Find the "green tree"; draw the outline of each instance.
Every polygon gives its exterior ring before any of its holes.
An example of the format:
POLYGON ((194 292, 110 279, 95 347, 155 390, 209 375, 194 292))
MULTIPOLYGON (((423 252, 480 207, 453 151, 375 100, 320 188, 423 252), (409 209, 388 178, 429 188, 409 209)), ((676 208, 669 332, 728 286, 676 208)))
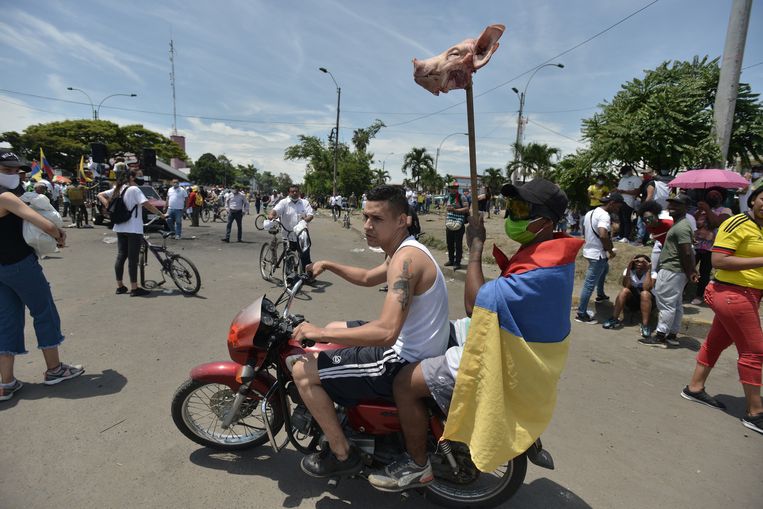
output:
POLYGON ((206 185, 218 183, 218 176, 220 172, 220 166, 217 157, 210 153, 205 153, 195 162, 189 174, 189 179, 194 182, 206 185))
POLYGON ((481 180, 484 186, 490 188, 492 194, 496 196, 499 192, 505 180, 501 169, 495 168, 488 168, 484 170, 481 180))
MULTIPOLYGON (((602 111, 583 121, 583 138, 590 143, 592 161, 630 164, 650 167, 665 174, 673 173, 682 168, 703 167, 718 164, 720 152, 713 138, 713 108, 719 76, 718 59, 695 58, 691 62, 683 61, 665 62, 653 70, 645 71, 643 78, 627 82, 611 101, 600 105, 602 111)), ((763 152, 763 105, 757 101, 758 94, 753 94, 748 84, 740 82, 727 163, 733 164, 739 156, 746 166, 763 152)))
POLYGON ((518 156, 517 161, 513 161, 507 164, 507 172, 510 178, 513 172, 517 172, 522 179, 533 177, 547 178, 555 164, 554 160, 559 158, 560 154, 560 149, 543 144, 531 142, 525 145, 518 144, 514 144, 514 149, 518 156))
POLYGON ((237 164, 235 170, 238 177, 237 178, 238 182, 245 185, 245 186, 249 186, 252 182, 253 179, 255 183, 258 183, 259 169, 252 164, 245 165, 237 164))
POLYGON ((391 178, 389 172, 383 169, 376 169, 372 171, 372 181, 374 186, 384 185, 391 178))
POLYGON ((415 188, 419 189, 419 184, 421 177, 430 171, 434 171, 434 160, 424 147, 419 148, 415 147, 405 155, 401 170, 406 176, 410 171, 411 179, 415 188))
POLYGON ((139 125, 120 126, 112 122, 103 120, 65 120, 29 126, 21 133, 11 131, 0 134, 0 141, 10 144, 14 151, 30 160, 39 158, 39 150, 41 146, 49 163, 53 166, 73 170, 78 167, 81 156, 90 154, 91 150, 90 144, 94 142, 104 143, 110 155, 128 152, 140 154, 143 148, 155 148, 158 158, 168 161, 174 157, 187 160, 188 156, 179 146, 163 135, 146 129, 139 125))
POLYGON ((590 150, 579 150, 574 154, 567 155, 557 164, 548 177, 559 185, 562 190, 567 194, 570 207, 582 212, 587 211, 589 204, 587 189, 596 179, 596 175, 605 174, 609 171, 605 163, 595 160, 590 150))

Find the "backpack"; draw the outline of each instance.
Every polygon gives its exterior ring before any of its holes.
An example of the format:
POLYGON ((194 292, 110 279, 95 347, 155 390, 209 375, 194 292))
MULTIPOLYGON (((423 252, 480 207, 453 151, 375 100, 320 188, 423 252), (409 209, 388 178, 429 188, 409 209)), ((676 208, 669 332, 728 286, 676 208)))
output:
POLYGON ((129 221, 134 212, 137 218, 137 205, 131 210, 127 209, 123 197, 125 191, 123 189, 118 196, 113 196, 108 206, 109 217, 113 225, 114 224, 120 224, 129 221))
POLYGON ((196 194, 195 201, 195 205, 198 206, 202 206, 204 202, 203 196, 198 192, 196 194))

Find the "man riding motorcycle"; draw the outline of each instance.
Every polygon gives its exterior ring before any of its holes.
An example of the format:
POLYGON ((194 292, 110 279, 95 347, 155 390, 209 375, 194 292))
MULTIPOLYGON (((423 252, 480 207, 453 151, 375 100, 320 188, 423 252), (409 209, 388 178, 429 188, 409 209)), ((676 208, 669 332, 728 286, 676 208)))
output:
MULTIPOLYGON (((497 438, 495 431, 517 427, 524 428, 533 439, 525 445, 519 443, 512 445, 521 453, 536 440, 549 421, 555 398, 555 386, 566 356, 566 346, 563 341, 570 331, 570 310, 575 257, 583 242, 563 234, 554 235, 555 224, 563 217, 568 201, 566 196, 554 183, 539 178, 519 187, 507 183, 501 192, 508 198, 505 225, 506 234, 521 245, 518 251, 510 260, 494 247, 494 255, 502 271, 502 277, 485 284, 481 263, 485 231, 481 218, 472 218, 467 229, 469 256, 464 299, 467 316, 471 318, 476 305, 481 307, 477 326, 472 322, 470 334, 471 359, 464 353, 470 318, 453 322, 458 346, 451 347, 444 355, 409 364, 401 369, 394 382, 394 394, 408 454, 386 467, 384 473, 369 476, 369 482, 380 490, 399 491, 424 485, 433 479, 426 446, 429 415, 424 400, 432 396, 447 416, 453 398, 456 416, 451 409, 444 437, 468 443, 476 466, 514 457, 507 450, 482 450, 474 443, 485 444, 479 426, 475 426, 474 410, 480 412, 480 420, 494 420, 489 434, 501 442, 509 438, 504 432, 497 438), (506 342, 507 338, 490 334, 489 322, 496 322, 510 333, 509 341, 519 344, 524 351, 540 344, 541 353, 535 357, 536 365, 516 368, 523 361, 508 352, 502 368, 500 358, 496 368, 508 373, 515 385, 542 372, 550 372, 546 393, 538 403, 543 408, 532 415, 534 422, 528 423, 523 417, 496 414, 494 419, 481 411, 487 406, 502 408, 501 402, 482 397, 491 388, 479 381, 480 375, 486 379, 495 378, 480 369, 490 367, 491 344, 506 342), (464 399, 483 401, 472 407, 463 404, 464 399), (544 357, 553 348, 559 346, 560 352, 544 357), (463 368, 462 355, 469 367, 463 368), (474 455, 481 455, 482 464, 474 455)), ((511 395, 492 392, 494 399, 509 399, 511 395)))
POLYGON ((372 269, 347 266, 328 261, 315 262, 309 269, 314 277, 328 270, 356 285, 371 287, 387 282, 389 290, 378 319, 365 323, 334 322, 322 328, 306 322, 299 325, 294 333, 294 339, 336 343, 349 347, 304 357, 294 365, 292 372, 302 400, 320 426, 330 447, 302 459, 302 471, 316 478, 358 473, 362 467, 361 457, 356 448, 350 445, 342 430, 334 408, 334 401, 346 406, 362 401, 382 398, 391 399, 394 376, 407 364, 440 355, 445 351, 448 338, 448 300, 444 277, 429 250, 409 235, 407 228, 408 206, 401 187, 383 185, 369 191, 364 212, 364 230, 370 247, 382 247, 388 258, 384 263, 372 269))

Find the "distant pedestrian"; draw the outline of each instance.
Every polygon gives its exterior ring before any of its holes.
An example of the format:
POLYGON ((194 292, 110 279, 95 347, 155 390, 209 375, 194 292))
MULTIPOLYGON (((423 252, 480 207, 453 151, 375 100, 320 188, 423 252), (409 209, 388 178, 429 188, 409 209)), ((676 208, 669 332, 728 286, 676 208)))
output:
POLYGON ((173 179, 171 187, 167 190, 167 196, 165 208, 165 213, 167 213, 167 221, 170 232, 174 232, 174 238, 178 240, 182 238, 182 223, 185 206, 188 199, 188 195, 184 188, 179 185, 178 179, 173 179))
POLYGON ((233 191, 229 193, 226 199, 225 206, 228 212, 226 231, 226 236, 220 240, 227 243, 230 242, 231 231, 233 222, 236 221, 237 231, 237 242, 242 242, 242 222, 243 214, 248 211, 249 205, 245 196, 240 190, 240 185, 234 185, 233 191))
POLYGON ((631 260, 622 275, 622 288, 616 298, 612 317, 603 324, 604 329, 619 329, 622 325, 621 314, 626 307, 635 311, 640 311, 641 317, 640 333, 643 338, 651 337, 651 330, 649 322, 655 299, 652 291, 657 274, 652 269, 651 260, 647 255, 637 254, 631 260))
POLYGON ((85 189, 79 185, 79 181, 75 179, 67 188, 64 192, 64 197, 69 200, 69 204, 71 213, 71 220, 75 223, 77 228, 81 228, 84 218, 84 227, 89 229, 87 209, 85 205, 85 189))
POLYGON ((694 234, 690 223, 686 218, 686 212, 691 200, 684 193, 667 198, 668 210, 675 222, 667 234, 659 257, 657 278, 654 292, 659 312, 656 333, 654 337, 638 339, 641 344, 663 348, 680 346, 677 337, 683 315, 683 293, 687 282, 697 282, 699 278, 695 265, 694 244, 694 234))
POLYGON ((723 205, 725 190, 718 188, 707 190, 704 201, 699 201, 694 216, 696 221, 695 242, 695 255, 699 268, 699 279, 696 289, 695 297, 690 303, 694 305, 702 304, 705 289, 710 280, 712 268, 711 253, 717 231, 720 224, 732 215, 732 211, 723 205))
POLYGON ((604 285, 609 269, 609 259, 614 258, 615 254, 611 238, 611 215, 616 214, 624 202, 623 196, 618 193, 612 193, 597 200, 601 205, 591 210, 584 216, 582 225, 585 241, 582 254, 589 264, 583 283, 575 320, 582 323, 598 323, 588 314, 587 307, 595 289, 597 293, 596 302, 610 300, 605 292, 604 285))
POLYGON ((706 287, 705 300, 715 313, 711 328, 696 358, 696 366, 690 382, 682 391, 681 397, 723 410, 724 405, 705 392, 705 382, 722 352, 733 343, 739 353, 737 366, 746 401, 746 411, 742 420, 743 426, 763 434, 763 403, 761 399, 761 371, 763 363, 763 333, 758 312, 763 292, 763 244, 760 240, 763 227, 763 187, 754 190, 748 198, 749 212, 732 216, 721 224, 712 249, 712 263, 717 270, 714 280, 706 287))
POLYGON ((624 199, 624 203, 620 208, 618 213, 619 217, 620 229, 617 240, 621 242, 630 242, 632 233, 633 212, 636 207, 636 199, 640 192, 642 179, 636 175, 634 168, 630 165, 623 165, 620 170, 621 177, 618 184, 616 192, 622 195, 624 199))
POLYGON ((260 214, 260 212, 262 204, 262 198, 261 193, 257 192, 254 199, 256 212, 258 214, 260 214))
POLYGON ((281 233, 288 242, 289 240, 290 249, 295 250, 299 253, 303 269, 312 263, 309 242, 304 250, 300 244, 299 240, 293 231, 299 222, 303 220, 308 224, 314 219, 314 211, 308 200, 299 198, 299 186, 293 185, 289 187, 288 198, 282 200, 274 206, 269 215, 269 219, 279 218, 285 229, 281 233), (288 234, 286 230, 290 231, 288 234))
POLYGON ((448 187, 449 194, 447 199, 446 212, 446 239, 448 254, 448 260, 444 266, 452 266, 454 270, 458 270, 462 268, 461 263, 466 219, 469 212, 469 203, 465 196, 459 192, 459 185, 457 181, 452 181, 448 187))
POLYGON ((607 185, 606 187, 605 181, 603 176, 598 176, 594 184, 590 185, 587 190, 589 201, 590 209, 594 209, 602 205, 601 198, 605 196, 609 193, 609 189, 607 185))
POLYGON ((42 350, 47 369, 44 373, 44 384, 53 385, 78 376, 84 372, 82 366, 65 364, 60 361, 58 348, 63 340, 60 318, 51 292, 51 288, 38 261, 37 256, 24 240, 22 232, 23 221, 28 221, 55 239, 58 247, 64 247, 66 235, 63 231, 19 199, 17 194, 21 194, 19 168, 29 168, 14 153, 0 150, 0 401, 6 401, 12 398, 24 385, 14 377, 14 366, 15 356, 27 353, 24 339, 25 307, 33 318, 38 348, 42 350))
POLYGON ((647 235, 649 235, 653 243, 651 256, 652 270, 656 273, 659 258, 667 233, 673 225, 673 219, 669 217, 663 217, 662 208, 655 200, 643 202, 639 209, 639 218, 643 221, 647 235))
POLYGON ((199 225, 200 212, 204 202, 203 198, 199 190, 199 186, 192 186, 186 205, 191 211, 191 227, 198 227, 199 225))
MULTIPOLYGON (((70 213, 70 201, 67 193, 68 189, 71 184, 62 186, 62 192, 61 190, 62 195, 63 209, 61 213, 61 217, 64 218, 68 217, 70 213)), ((71 214, 70 218, 73 222, 74 218, 74 214, 71 214)))

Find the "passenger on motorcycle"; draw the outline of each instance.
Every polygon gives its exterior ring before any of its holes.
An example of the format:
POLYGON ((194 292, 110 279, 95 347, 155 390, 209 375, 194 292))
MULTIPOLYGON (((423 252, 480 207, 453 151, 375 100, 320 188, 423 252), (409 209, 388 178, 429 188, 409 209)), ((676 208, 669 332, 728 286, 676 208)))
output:
MULTIPOLYGON (((481 289, 488 291, 500 291, 501 287, 491 283, 490 288, 486 287, 481 262, 485 233, 482 216, 470 218, 466 231, 469 253, 464 300, 467 317, 453 322, 451 333, 458 345, 450 348, 442 356, 425 359, 417 363, 411 363, 401 370, 394 382, 394 394, 408 454, 386 467, 384 473, 371 475, 368 480, 374 486, 385 491, 400 491, 426 484, 433 479, 426 445, 429 418, 425 399, 432 397, 447 416, 473 310, 481 289)), ((510 278, 519 272, 525 272, 536 259, 543 259, 541 267, 554 267, 570 261, 582 245, 582 241, 562 234, 554 236, 555 225, 563 217, 568 201, 566 195, 554 183, 538 178, 518 188, 507 183, 501 191, 508 199, 505 224, 505 231, 510 238, 520 244, 518 252, 508 261, 501 253, 495 258, 502 270, 502 277, 510 278), (560 242, 570 244, 566 246, 553 244, 560 242)), ((557 313, 547 307, 556 300, 550 297, 564 287, 555 283, 553 275, 551 280, 545 279, 542 284, 514 285, 509 305, 535 306, 539 309, 545 309, 548 317, 563 316, 567 319, 566 332, 570 332, 569 305, 557 313)), ((543 337, 543 323, 519 323, 521 337, 538 339, 543 337)))
POLYGON ((448 336, 448 298, 444 278, 429 250, 407 233, 408 207, 403 190, 396 186, 382 185, 370 191, 364 211, 364 229, 369 247, 382 247, 388 258, 384 263, 371 269, 348 266, 329 261, 318 261, 308 269, 316 276, 327 270, 356 285, 370 287, 387 282, 390 288, 378 319, 367 322, 334 322, 322 328, 306 322, 298 325, 293 338, 341 344, 349 347, 307 356, 293 366, 293 376, 303 401, 327 438, 330 448, 304 458, 301 464, 303 471, 316 478, 357 473, 363 467, 359 451, 345 437, 335 412, 334 401, 347 407, 365 400, 391 399, 394 376, 407 364, 445 353, 448 336))
POLYGON ((288 199, 284 199, 278 202, 272 209, 268 216, 270 220, 280 217, 281 222, 291 233, 283 232, 284 237, 290 242, 290 249, 296 250, 300 254, 300 258, 303 268, 312 263, 309 244, 304 251, 300 249, 299 243, 297 238, 293 231, 301 219, 308 223, 313 219, 314 215, 313 208, 306 199, 301 199, 299 195, 299 186, 293 185, 289 187, 289 194, 288 199))

